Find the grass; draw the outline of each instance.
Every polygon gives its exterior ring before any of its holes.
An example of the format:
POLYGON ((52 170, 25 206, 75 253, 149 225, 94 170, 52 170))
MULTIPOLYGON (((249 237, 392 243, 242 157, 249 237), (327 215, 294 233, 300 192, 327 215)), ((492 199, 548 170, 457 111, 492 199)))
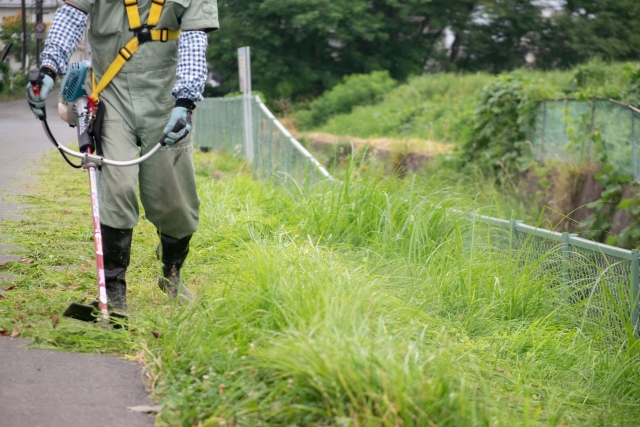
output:
POLYGON ((185 271, 187 286, 198 295, 195 304, 176 307, 157 288, 155 279, 160 269, 153 255, 157 238, 152 226, 143 219, 134 234, 132 265, 129 271, 131 318, 129 331, 106 331, 63 318, 55 328, 50 318, 61 313, 68 302, 89 298, 94 286, 89 208, 85 176, 54 158, 43 171, 27 220, 5 224, 9 242, 24 245, 25 262, 3 267, 17 277, 14 288, 0 302, 0 328, 12 330, 21 325, 21 333, 41 346, 89 352, 124 354, 146 362, 155 397, 164 407, 157 424, 175 426, 610 426, 635 426, 640 415, 640 376, 637 347, 613 340, 606 329, 584 315, 584 305, 569 303, 553 285, 554 277, 536 274, 535 263, 521 267, 506 255, 469 240, 469 222, 451 213, 451 207, 468 210, 478 207, 462 190, 419 178, 403 181, 347 171, 343 185, 322 185, 308 191, 253 180, 238 161, 221 155, 197 153, 196 160, 202 216, 185 271))
POLYGON ((389 92, 381 103, 359 107, 349 114, 337 114, 317 130, 338 135, 350 135, 363 138, 372 138, 396 136, 407 136, 441 142, 456 142, 464 138, 463 134, 473 119, 473 111, 475 104, 475 93, 491 81, 493 76, 481 74, 463 75, 447 74, 425 75, 411 79, 406 83, 389 92))
MULTIPOLYGON (((496 77, 485 73, 468 74, 438 73, 423 75, 411 78, 405 83, 386 93, 381 102, 357 107, 349 113, 332 113, 325 124, 308 130, 339 135, 347 135, 360 138, 404 137, 433 141, 457 143, 466 139, 475 123, 474 111, 477 101, 476 93, 496 77)), ((544 93, 551 92, 556 98, 571 97, 586 99, 591 97, 612 98, 628 102, 637 102, 629 93, 631 78, 637 68, 638 63, 605 63, 595 60, 568 71, 540 71, 518 70, 517 73, 546 87, 544 93)))
MULTIPOLYGON (((465 74, 442 73, 440 74, 427 74, 412 78, 406 83, 388 92, 380 103, 355 108, 351 113, 334 115, 323 125, 312 131, 366 138, 399 137, 409 137, 432 141, 457 143, 466 139, 475 123, 474 110, 477 102, 476 93, 494 80, 494 76, 485 73, 465 74)), ((572 76, 572 72, 538 72, 520 71, 524 75, 532 79, 542 79, 561 94, 560 89, 568 85, 572 76)))
POLYGON ((10 94, 0 93, 0 102, 8 102, 25 99, 25 94, 21 92, 22 93, 16 94, 10 94))

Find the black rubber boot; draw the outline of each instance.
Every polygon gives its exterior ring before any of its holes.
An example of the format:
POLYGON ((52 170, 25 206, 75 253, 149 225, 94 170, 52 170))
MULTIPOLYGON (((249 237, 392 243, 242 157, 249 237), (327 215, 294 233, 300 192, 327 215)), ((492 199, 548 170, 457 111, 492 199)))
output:
POLYGON ((162 261, 163 276, 159 278, 158 285, 163 291, 173 298, 178 298, 183 302, 193 300, 192 296, 181 281, 181 276, 180 271, 189 252, 189 243, 192 235, 179 239, 160 233, 160 237, 161 243, 157 251, 158 258, 162 261))
POLYGON ((104 269, 107 295, 110 308, 120 310, 126 310, 127 306, 126 301, 126 287, 125 274, 130 262, 130 257, 132 237, 132 229, 117 229, 101 224, 103 250, 104 256, 104 269))

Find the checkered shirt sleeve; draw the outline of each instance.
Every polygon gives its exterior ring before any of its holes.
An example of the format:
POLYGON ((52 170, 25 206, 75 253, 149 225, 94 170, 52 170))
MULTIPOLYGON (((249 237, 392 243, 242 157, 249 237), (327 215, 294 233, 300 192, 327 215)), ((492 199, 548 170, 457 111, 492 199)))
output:
POLYGON ((177 99, 182 98, 186 98, 195 102, 203 99, 202 93, 203 93, 207 75, 206 51, 208 44, 208 40, 206 34, 202 31, 193 30, 195 31, 182 31, 179 37, 178 50, 179 55, 176 73, 176 83, 172 91, 172 95, 177 99))
POLYGON ((87 15, 83 12, 67 4, 63 4, 56 12, 48 35, 45 41, 45 45, 40 57, 42 66, 47 66, 53 69, 58 75, 62 75, 66 74, 71 56, 78 46, 87 24, 87 15))

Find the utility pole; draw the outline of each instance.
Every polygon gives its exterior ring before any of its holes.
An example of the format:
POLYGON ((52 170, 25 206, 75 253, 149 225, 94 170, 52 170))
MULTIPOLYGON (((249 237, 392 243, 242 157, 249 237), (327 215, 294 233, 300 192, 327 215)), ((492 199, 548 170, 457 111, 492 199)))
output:
POLYGON ((26 70, 27 41, 26 20, 26 0, 22 0, 21 4, 22 24, 22 70, 26 70))
POLYGON ((35 0, 35 6, 36 22, 35 26, 36 38, 36 54, 37 68, 40 68, 40 56, 42 45, 42 41, 45 35, 46 25, 42 22, 43 18, 43 0, 35 0))

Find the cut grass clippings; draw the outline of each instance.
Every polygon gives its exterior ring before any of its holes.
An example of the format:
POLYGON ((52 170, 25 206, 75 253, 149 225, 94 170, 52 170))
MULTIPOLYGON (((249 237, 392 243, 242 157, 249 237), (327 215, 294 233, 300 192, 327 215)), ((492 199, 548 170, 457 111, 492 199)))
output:
POLYGON ((507 256, 468 240, 468 222, 451 214, 451 207, 470 210, 473 206, 461 191, 417 179, 402 181, 347 172, 345 183, 321 185, 308 191, 256 181, 230 156, 196 153, 196 166, 201 204, 201 223, 185 267, 186 285, 198 296, 194 304, 175 306, 156 286, 160 265, 154 254, 157 239, 154 228, 143 218, 135 231, 129 282, 130 329, 109 331, 63 318, 53 321, 70 302, 93 298, 95 279, 89 201, 85 174, 66 167, 57 157, 50 157, 34 195, 26 200, 32 206, 27 220, 3 224, 9 243, 22 245, 31 263, 11 263, 3 268, 15 276, 14 287, 0 301, 0 328, 32 339, 39 346, 89 352, 124 354, 146 362, 154 395, 163 408, 157 423, 172 426, 569 426, 602 425, 635 426, 640 418, 640 376, 637 347, 613 340, 597 323, 586 334, 583 309, 566 301, 549 278, 534 274, 532 267, 515 265, 507 256))

